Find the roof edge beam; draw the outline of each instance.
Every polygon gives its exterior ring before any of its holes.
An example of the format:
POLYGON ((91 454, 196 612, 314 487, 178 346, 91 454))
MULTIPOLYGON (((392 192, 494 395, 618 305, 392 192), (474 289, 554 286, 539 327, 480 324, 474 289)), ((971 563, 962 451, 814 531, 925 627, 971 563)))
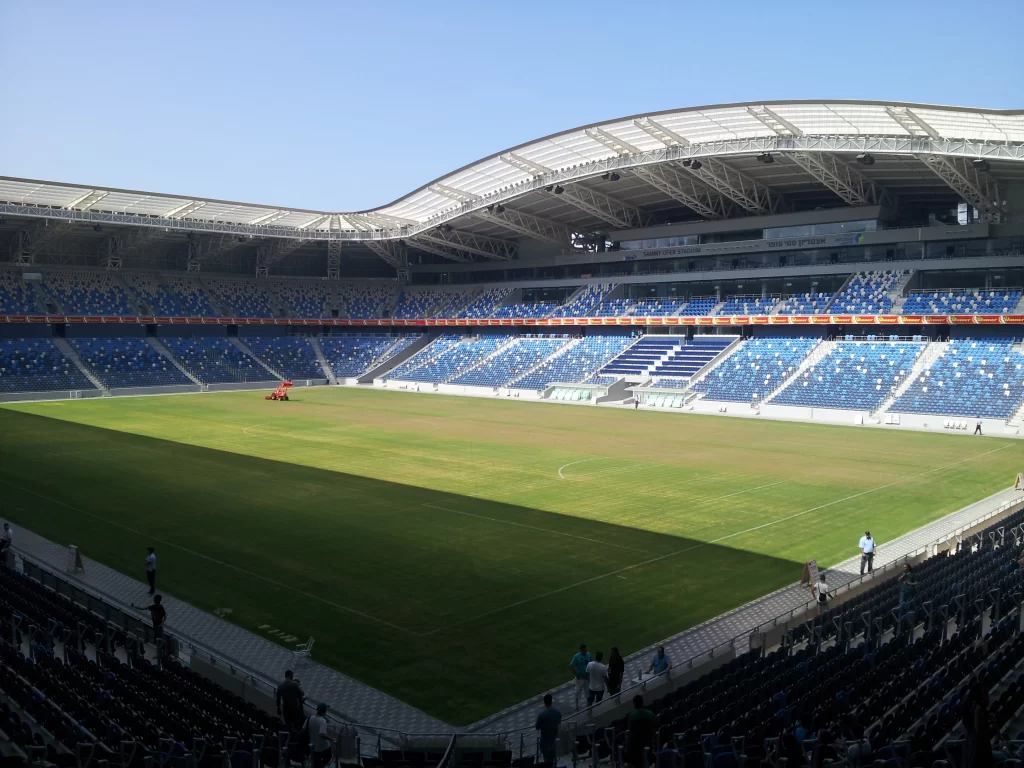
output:
POLYGON ((756 119, 774 132, 780 136, 787 136, 800 137, 804 135, 803 131, 787 120, 779 115, 773 110, 764 105, 747 107, 747 112, 756 119))
POLYGON ((499 160, 520 170, 534 178, 540 177, 546 174, 551 173, 553 169, 547 167, 512 152, 507 152, 499 156, 499 160))

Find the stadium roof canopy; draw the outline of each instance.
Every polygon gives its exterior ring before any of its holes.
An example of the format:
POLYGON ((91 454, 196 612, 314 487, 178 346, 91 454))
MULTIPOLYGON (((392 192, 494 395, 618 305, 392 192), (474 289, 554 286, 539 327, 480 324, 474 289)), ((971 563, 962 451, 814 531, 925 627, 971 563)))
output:
POLYGON ((748 103, 683 109, 629 117, 572 129, 514 147, 458 169, 380 208, 356 212, 316 211, 51 182, 0 177, 0 213, 88 222, 158 227, 179 232, 216 233, 367 245, 394 264, 395 247, 411 246, 457 260, 511 257, 517 237, 531 237, 567 247, 573 232, 608 232, 681 218, 714 219, 806 209, 826 205, 879 205, 893 207, 902 202, 957 197, 997 220, 1001 212, 1000 184, 1024 182, 1024 110, 1007 111, 870 101, 793 101, 748 103))

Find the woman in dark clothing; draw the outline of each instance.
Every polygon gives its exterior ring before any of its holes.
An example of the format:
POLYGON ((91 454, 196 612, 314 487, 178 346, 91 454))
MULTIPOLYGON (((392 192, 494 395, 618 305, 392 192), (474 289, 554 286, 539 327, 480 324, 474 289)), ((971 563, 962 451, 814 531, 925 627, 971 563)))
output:
POLYGON ((609 661, 606 686, 609 695, 614 695, 620 692, 624 674, 624 660, 617 647, 612 647, 609 661))

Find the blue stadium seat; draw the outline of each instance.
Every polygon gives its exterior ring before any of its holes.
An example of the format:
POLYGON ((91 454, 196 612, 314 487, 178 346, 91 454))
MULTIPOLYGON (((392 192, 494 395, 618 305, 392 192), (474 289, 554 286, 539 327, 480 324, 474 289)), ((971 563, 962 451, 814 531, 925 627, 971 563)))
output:
POLYGON ((68 341, 91 372, 108 388, 127 388, 194 384, 186 377, 163 355, 159 352, 144 338, 75 338, 68 341))
POLYGON ((955 291, 922 291, 914 292, 907 296, 902 309, 902 314, 1005 314, 1013 312, 1020 300, 1022 294, 1020 290, 957 290, 955 291))
POLYGON ((230 317, 247 318, 273 318, 274 314, 271 305, 271 299, 266 281, 221 279, 204 279, 205 286, 219 303, 224 306, 230 317))
POLYGON ((569 345, 564 352, 553 357, 531 372, 512 382, 511 386, 521 389, 539 390, 552 383, 579 383, 584 381, 627 347, 633 340, 633 336, 623 335, 615 336, 586 336, 569 345))
POLYGON ((906 273, 900 270, 891 270, 860 273, 853 276, 828 309, 829 314, 883 314, 891 311, 893 303, 888 293, 893 290, 906 273))
POLYGON ((187 371, 205 384, 269 381, 273 378, 264 367, 225 338, 203 337, 162 337, 161 341, 172 353, 178 361, 187 371))
POLYGON ((746 339, 741 347, 694 386, 694 391, 703 393, 708 400, 735 402, 750 402, 764 397, 782 384, 786 377, 792 374, 818 343, 817 339, 777 337, 746 339))
POLYGON ((451 383, 461 385, 502 387, 556 353, 570 341, 567 337, 547 338, 525 336, 519 337, 483 364, 452 379, 451 383))
POLYGON ((0 315, 38 315, 42 313, 37 301, 37 295, 34 283, 22 279, 20 273, 5 269, 0 269, 0 315))
POLYGON ((325 379, 326 375, 321 366, 309 338, 290 336, 288 337, 245 337, 243 340, 256 356, 273 370, 278 372, 287 379, 297 380, 306 379, 325 379))
POLYGON ((80 371, 53 343, 50 339, 0 338, 0 393, 95 389, 80 371))
POLYGON ((398 354, 416 340, 417 336, 347 335, 320 338, 319 342, 325 358, 337 378, 350 378, 360 376, 398 354))
POLYGON ((127 293, 116 276, 105 272, 87 272, 55 270, 45 273, 45 289, 58 304, 66 315, 107 316, 134 316, 138 314, 131 304, 127 293))

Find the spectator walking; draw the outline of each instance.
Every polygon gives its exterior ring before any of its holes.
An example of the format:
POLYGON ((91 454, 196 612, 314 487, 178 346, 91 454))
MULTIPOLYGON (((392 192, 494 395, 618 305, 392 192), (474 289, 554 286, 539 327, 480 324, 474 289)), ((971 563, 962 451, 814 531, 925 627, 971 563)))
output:
POLYGON ((603 657, 603 653, 599 651, 595 655, 595 660, 589 663, 586 668, 588 680, 588 695, 587 702, 589 706, 602 700, 606 689, 608 673, 608 666, 602 663, 603 657))
POLYGON ((308 730, 310 755, 312 768, 326 768, 331 759, 331 745, 327 732, 327 725, 326 715, 328 707, 326 703, 321 702, 317 706, 316 714, 309 717, 305 723, 304 730, 308 730))
POLYGON ((918 582, 910 564, 906 563, 904 566, 903 571, 898 578, 899 584, 899 622, 901 626, 908 611, 912 613, 916 594, 916 589, 918 582))
POLYGON ((585 644, 581 644, 578 651, 571 659, 570 666, 574 673, 575 677, 575 699, 576 709, 580 709, 580 701, 585 696, 588 682, 587 677, 587 666, 593 659, 589 653, 585 644))
POLYGON ((609 695, 615 695, 620 692, 625 671, 624 664, 624 660, 617 647, 612 647, 608 665, 607 690, 609 695))
POLYGON ((627 728, 627 740, 625 754, 626 763, 633 768, 646 768, 646 762, 645 751, 649 748, 654 750, 654 738, 656 730, 656 723, 655 716, 649 709, 645 708, 642 695, 637 695, 633 697, 634 711, 629 714, 627 728))
POLYGON ((156 555, 153 547, 149 547, 145 562, 146 564, 146 570, 147 580, 150 588, 149 592, 150 596, 155 594, 156 576, 156 555))
POLYGON ((826 581, 825 571, 820 571, 818 581, 813 590, 816 601, 817 601, 818 615, 821 616, 828 610, 828 602, 830 595, 830 590, 826 581))
POLYGON ((13 531, 8 523, 3 523, 3 531, 0 535, 0 565, 6 565, 12 545, 13 531))
POLYGON ((300 730, 303 720, 303 706, 305 695, 298 681, 294 679, 294 674, 292 670, 286 670, 284 681, 278 686, 275 697, 277 713, 283 720, 290 730, 296 731, 300 730))
POLYGON ((982 435, 982 420, 979 416, 976 421, 976 429, 974 433, 976 435, 982 435))
POLYGON ((557 741, 561 719, 561 713, 553 704, 553 698, 550 693, 545 695, 543 700, 544 706, 537 716, 535 727, 539 734, 539 749, 545 766, 554 766, 557 755, 557 741))
POLYGON ((665 652, 664 645, 658 647, 655 655, 652 659, 650 666, 648 670, 648 674, 652 673, 656 675, 662 674, 671 669, 672 665, 671 658, 665 652))
POLYGON ((870 531, 866 531, 864 535, 860 540, 859 545, 861 553, 860 574, 864 575, 866 567, 867 573, 872 573, 873 569, 873 560, 876 548, 875 542, 871 535, 870 531))

